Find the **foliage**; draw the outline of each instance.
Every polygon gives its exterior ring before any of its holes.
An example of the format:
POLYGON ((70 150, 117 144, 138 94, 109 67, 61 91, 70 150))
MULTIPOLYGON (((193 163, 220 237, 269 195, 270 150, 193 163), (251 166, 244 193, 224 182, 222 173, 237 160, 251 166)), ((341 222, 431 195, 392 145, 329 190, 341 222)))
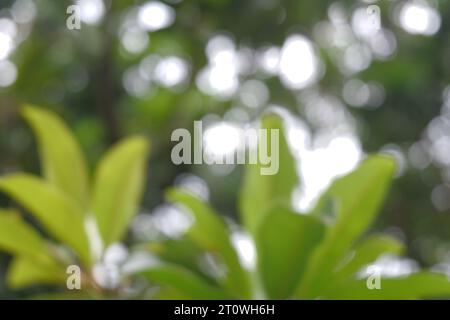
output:
POLYGON ((149 148, 147 140, 138 136, 125 139, 112 148, 99 164, 90 184, 84 158, 77 143, 64 123, 55 115, 39 108, 26 106, 22 113, 33 129, 38 140, 44 177, 40 178, 27 174, 15 173, 0 178, 0 189, 11 197, 31 214, 49 237, 44 237, 30 226, 17 212, 9 210, 1 212, 1 220, 0 247, 13 255, 13 261, 8 271, 7 280, 12 287, 20 288, 31 284, 66 281, 66 266, 73 264, 81 265, 88 278, 89 270, 99 258, 104 248, 110 244, 121 240, 132 217, 137 211, 145 180, 145 166, 149 148), (89 192, 91 184, 93 192, 89 192))
MULTIPOLYGON (((236 217, 236 203, 242 170, 238 166, 224 180, 205 166, 177 166, 170 162, 170 133, 176 128, 190 128, 193 121, 204 118, 228 121, 235 112, 245 115, 238 122, 256 121, 263 110, 273 104, 282 106, 307 125, 314 143, 329 135, 333 140, 343 124, 342 113, 355 125, 355 139, 364 151, 374 153, 386 148, 401 158, 402 165, 393 188, 373 228, 381 232, 389 228, 400 230, 410 256, 428 268, 444 260, 442 253, 448 251, 450 235, 450 203, 448 199, 448 163, 445 150, 449 131, 447 98, 450 69, 448 54, 450 48, 449 33, 450 1, 371 1, 380 7, 382 34, 367 33, 371 19, 359 19, 359 13, 367 11, 368 1, 329 0, 318 1, 276 0, 257 1, 223 0, 180 1, 176 0, 155 1, 167 6, 175 15, 171 25, 157 30, 148 31, 140 25, 137 14, 148 0, 95 1, 5 0, 0 2, 2 43, 0 47, 2 84, 0 90, 0 175, 12 171, 38 172, 38 163, 32 140, 19 117, 21 104, 31 101, 56 112, 67 120, 83 150, 89 167, 95 164, 106 149, 121 137, 137 134, 149 136, 152 142, 151 177, 148 181, 148 190, 141 202, 143 209, 150 211, 163 201, 165 188, 170 185, 183 173, 191 173, 206 181, 210 191, 210 203, 222 215, 236 217), (263 52, 282 52, 287 39, 295 34, 303 36, 315 47, 322 69, 316 82, 300 90, 291 88, 276 74, 260 69, 263 52), (199 77, 212 63, 210 45, 218 35, 226 37, 244 63, 229 62, 245 69, 238 77, 236 94, 225 98, 207 92, 200 85, 199 77), (67 6, 75 3, 104 3, 102 19, 94 23, 83 21, 81 30, 67 30, 67 6), (170 86, 153 77, 152 63, 163 64, 169 57, 178 57, 186 62, 188 71, 182 85, 170 86), (436 18, 427 19, 426 13, 416 19, 411 15, 412 25, 421 28, 437 26, 436 34, 428 35, 412 33, 405 29, 400 17, 402 6, 411 4, 425 5, 437 12, 436 18), (257 108, 247 105, 249 95, 254 96, 252 83, 263 89, 262 104, 257 108), (349 65, 360 66, 349 71, 349 65), (369 105, 360 105, 367 98, 369 105)), ((0 279, 0 296, 10 298, 13 293, 7 290, 0 279)), ((8 257, 0 254, 0 273, 4 273, 8 257)), ((293 61, 304 71, 309 70, 295 54, 293 61)), ((229 72, 226 62, 233 59, 218 59, 217 64, 229 72)), ((1 196, 0 206, 8 206, 8 199, 1 196)), ((216 80, 225 84, 232 84, 227 77, 216 80)), ((83 177, 80 173, 77 187, 82 189, 83 177)), ((59 183, 66 184, 65 178, 61 176, 59 183)))
MULTIPOLYGON (((395 239, 386 235, 364 235, 378 212, 389 186, 395 170, 394 160, 389 157, 380 155, 373 155, 364 160, 356 170, 345 176, 337 179, 323 195, 315 209, 311 213, 300 214, 294 211, 284 199, 288 199, 296 184, 292 183, 289 187, 275 183, 281 176, 296 177, 295 167, 287 165, 283 166, 288 172, 280 171, 277 175, 270 177, 254 174, 254 168, 248 168, 241 195, 241 214, 244 227, 251 235, 257 251, 257 269, 252 271, 247 271, 252 282, 252 297, 257 298, 285 299, 289 298, 306 299, 318 298, 347 299, 385 299, 394 298, 411 299, 449 295, 450 283, 445 276, 424 271, 420 273, 398 278, 382 279, 382 290, 369 290, 366 286, 366 279, 358 279, 358 272, 384 254, 400 254, 403 250, 403 245, 395 239), (330 201, 334 205, 326 206, 330 201), (284 194, 280 194, 280 190, 284 190, 284 194)), ((209 216, 197 222, 210 237, 230 233, 230 229, 217 222, 218 216, 214 218, 214 211, 196 197, 178 190, 169 192, 168 198, 190 209, 195 216, 209 216), (203 223, 207 219, 214 222, 214 227, 205 227, 203 223)), ((229 253, 198 239, 197 243, 202 249, 207 250, 226 262, 229 253)), ((262 122, 265 128, 282 128, 280 118, 271 115, 265 117, 262 122)), ((281 163, 289 163, 293 161, 288 148, 280 148, 281 163)), ((236 298, 246 297, 246 285, 242 282, 242 292, 236 298)), ((177 288, 189 297, 188 293, 180 287, 177 288)), ((233 276, 230 268, 228 276, 233 276)), ((206 292, 203 298, 209 297, 206 292)), ((220 285, 226 291, 226 286, 220 285)))
MULTIPOLYGON (((365 278, 360 277, 360 271, 386 253, 400 255, 404 245, 389 235, 367 235, 367 231, 379 211, 395 171, 394 161, 387 156, 377 155, 369 156, 351 173, 335 180, 311 212, 301 214, 292 210, 289 199, 297 183, 294 162, 285 138, 282 118, 275 114, 268 114, 262 118, 262 127, 281 129, 280 161, 283 169, 273 176, 258 175, 259 164, 248 166, 242 188, 240 202, 242 226, 233 228, 203 200, 181 188, 170 188, 167 193, 168 200, 181 206, 191 214, 194 221, 183 237, 155 243, 133 244, 131 251, 145 250, 154 261, 131 273, 132 278, 146 286, 158 286, 157 295, 149 295, 145 290, 137 297, 205 299, 248 298, 293 299, 317 298, 326 299, 375 299, 394 298, 409 299, 450 296, 450 283, 444 275, 423 271, 401 277, 381 278, 382 290, 368 290, 365 278), (232 238, 238 232, 248 235, 256 249, 256 268, 244 265, 232 238), (198 258, 206 253, 218 267, 213 273, 200 266, 198 258)), ((140 137, 128 138, 116 145, 100 162, 91 181, 83 156, 75 139, 62 121, 56 116, 39 108, 27 106, 22 113, 33 129, 38 140, 44 177, 40 178, 25 174, 11 174, 0 178, 0 189, 11 197, 36 219, 39 229, 35 229, 16 209, 0 210, 0 248, 13 256, 7 275, 8 284, 15 289, 37 284, 50 284, 65 288, 67 266, 73 264, 82 266, 83 289, 78 297, 134 297, 125 290, 130 284, 130 277, 123 277, 120 285, 114 288, 102 287, 93 274, 93 270, 102 260, 108 247, 124 239, 129 224, 136 211, 144 189, 145 169, 149 149, 147 139, 140 137)), ((47 297, 67 298, 75 296, 67 294, 47 297)))

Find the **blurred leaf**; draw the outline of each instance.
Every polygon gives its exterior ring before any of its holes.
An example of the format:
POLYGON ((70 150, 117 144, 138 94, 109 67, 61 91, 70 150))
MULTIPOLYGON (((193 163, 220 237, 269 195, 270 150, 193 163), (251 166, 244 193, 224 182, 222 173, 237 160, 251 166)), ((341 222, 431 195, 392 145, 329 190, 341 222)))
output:
POLYGON ((292 294, 303 274, 307 263, 312 252, 315 247, 323 238, 325 231, 325 226, 317 219, 313 217, 298 214, 286 208, 277 208, 270 211, 266 218, 260 227, 256 239, 256 243, 258 254, 258 267, 269 298, 272 299, 283 299, 287 298, 292 294))
POLYGON ((82 292, 79 291, 75 292, 66 292, 46 293, 38 294, 31 297, 30 300, 90 300, 101 299, 102 297, 98 295, 92 294, 91 292, 81 291, 82 292))
POLYGON ((184 237, 183 238, 174 240, 170 239, 165 241, 160 244, 152 245, 157 248, 151 252, 163 260, 169 263, 178 265, 183 267, 202 277, 210 279, 210 277, 201 271, 199 267, 199 262, 202 256, 205 252, 192 240, 188 238, 184 237))
POLYGON ((61 191, 51 184, 30 175, 24 174, 16 174, 0 178, 0 189, 8 194, 33 214, 39 220, 49 233, 59 240, 67 244, 75 250, 83 261, 87 263, 90 261, 89 247, 84 228, 84 216, 83 211, 79 203, 65 193, 61 191))
POLYGON ((11 254, 16 255, 21 255, 38 258, 47 258, 48 248, 46 245, 45 241, 35 230, 22 219, 18 213, 12 210, 0 210, 0 247, 11 254))
POLYGON ((181 267, 180 266, 165 264, 148 269, 142 273, 146 278, 161 285, 167 286, 181 293, 185 299, 211 299, 215 300, 222 299, 230 299, 231 297, 216 286, 207 282, 203 279, 188 270, 181 267))
POLYGON ((279 169, 277 173, 273 175, 262 175, 260 169, 266 166, 258 162, 256 165, 247 165, 239 202, 241 216, 243 223, 249 231, 253 235, 257 232, 259 224, 263 221, 267 210, 276 205, 283 205, 290 206, 292 193, 294 189, 298 184, 298 178, 296 168, 296 162, 291 153, 286 139, 286 135, 282 118, 275 114, 270 114, 263 117, 262 122, 262 129, 268 129, 268 152, 272 155, 270 129, 279 129, 279 141, 277 141, 279 146, 279 169))
POLYGON ((248 275, 241 265, 237 254, 231 242, 227 226, 220 216, 215 212, 206 204, 198 198, 186 192, 179 189, 171 189, 167 194, 168 199, 173 202, 177 202, 183 205, 193 214, 195 221, 188 231, 187 236, 191 238, 203 249, 220 255, 228 270, 227 271, 225 285, 230 291, 244 298, 250 298, 250 285, 248 275))
POLYGON ((336 266, 350 248, 355 240, 367 229, 374 218, 384 198, 394 173, 395 165, 394 160, 386 156, 371 156, 361 163, 357 169, 344 177, 337 179, 325 193, 322 199, 333 198, 337 205, 337 212, 336 219, 330 227, 322 244, 318 247, 309 264, 304 280, 301 284, 298 293, 298 297, 316 297, 326 285, 330 284, 330 280, 333 276, 336 266))
POLYGON ((381 289, 368 289, 367 284, 365 279, 361 280, 354 280, 343 286, 330 292, 329 294, 323 297, 327 299, 361 299, 365 300, 380 299, 408 299, 435 298, 450 297, 450 283, 446 275, 427 272, 420 272, 406 277, 398 278, 381 278, 381 289))
POLYGON ((132 137, 124 140, 110 150, 102 160, 97 169, 95 178, 92 205, 97 221, 102 238, 106 245, 110 244, 120 239, 126 231, 130 219, 136 214, 146 181, 146 166, 149 150, 149 143, 145 138, 139 137, 132 137))
POLYGON ((353 255, 352 259, 335 273, 335 279, 347 280, 352 277, 364 267, 375 261, 380 256, 384 254, 392 254, 399 255, 405 250, 404 245, 394 238, 386 235, 373 235, 361 242, 352 253, 353 255))
POLYGON ((189 298, 188 294, 181 292, 181 291, 169 286, 165 285, 158 288, 158 290, 156 293, 150 294, 150 298, 154 300, 188 300, 189 298))
POLYGON ((88 177, 85 160, 82 153, 79 145, 64 122, 55 114, 40 108, 28 106, 23 108, 23 115, 31 126, 38 140, 39 150, 43 171, 46 178, 62 190, 79 201, 84 205, 88 205, 88 177))
POLYGON ((22 256, 20 256, 13 259, 8 269, 6 279, 9 286, 14 289, 20 289, 30 285, 43 284, 61 284, 65 282, 66 278, 65 270, 62 266, 51 261, 43 262, 39 260, 32 259, 22 256))

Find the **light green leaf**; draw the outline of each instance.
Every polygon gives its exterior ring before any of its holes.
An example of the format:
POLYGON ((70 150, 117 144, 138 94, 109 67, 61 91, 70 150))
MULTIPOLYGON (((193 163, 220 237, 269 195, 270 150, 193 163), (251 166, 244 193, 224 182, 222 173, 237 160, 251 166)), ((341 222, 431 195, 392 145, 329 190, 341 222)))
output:
POLYGON ((13 259, 8 269, 6 279, 8 286, 14 289, 20 289, 31 285, 44 284, 61 284, 65 282, 66 276, 64 268, 60 265, 53 261, 49 260, 45 262, 27 257, 20 256, 13 259))
POLYGON ((286 208, 277 208, 270 211, 265 220, 261 225, 257 234, 256 241, 258 256, 258 266, 267 294, 270 299, 286 299, 292 294, 303 274, 308 260, 314 248, 323 238, 325 231, 325 226, 316 218, 304 215, 297 214, 286 208))
POLYGON ((371 223, 380 207, 392 179, 395 168, 395 162, 389 156, 371 156, 364 161, 355 171, 335 181, 323 197, 335 200, 337 211, 335 220, 329 229, 323 242, 316 250, 308 266, 305 277, 298 291, 298 298, 307 297, 312 298, 318 296, 323 289, 329 284, 337 265, 359 237, 364 233, 371 223))
POLYGON ((271 151, 271 145, 272 141, 270 133, 272 129, 279 129, 279 139, 272 142, 278 143, 279 147, 278 158, 279 159, 278 172, 273 175, 261 175, 261 168, 268 166, 259 163, 255 165, 251 164, 247 165, 239 201, 240 212, 243 223, 249 231, 253 235, 257 232, 259 224, 263 221, 267 210, 277 205, 283 205, 290 206, 292 193, 294 189, 298 184, 298 177, 296 169, 296 162, 291 153, 286 138, 286 133, 283 127, 283 121, 281 117, 273 113, 263 117, 262 122, 262 129, 268 129, 268 140, 269 154, 276 153, 276 149, 271 151))
POLYGON ((88 177, 85 160, 82 153, 79 145, 67 126, 58 116, 41 108, 26 106, 22 111, 23 115, 32 128, 38 141, 39 150, 43 172, 47 179, 62 190, 79 201, 84 205, 88 205, 88 177))
POLYGON ((103 241, 107 245, 119 240, 125 233, 130 219, 136 214, 146 181, 146 166, 149 150, 149 143, 145 138, 139 137, 132 137, 124 140, 110 150, 102 160, 97 169, 95 178, 92 205, 103 241))
POLYGON ((168 199, 173 202, 179 203, 186 207, 191 212, 195 219, 195 221, 186 235, 195 242, 203 249, 219 255, 222 259, 228 269, 224 285, 233 293, 244 298, 250 298, 250 280, 247 273, 242 267, 236 252, 232 244, 227 226, 220 216, 216 213, 206 204, 198 198, 184 191, 177 189, 171 189, 167 194, 168 199))
POLYGON ((420 272, 406 277, 398 278, 381 278, 381 289, 368 289, 366 279, 352 281, 338 288, 323 296, 326 299, 360 299, 364 300, 387 299, 397 299, 401 300, 410 299, 437 298, 446 298, 450 297, 450 281, 445 275, 428 272, 420 272))
POLYGON ((89 262, 90 258, 88 241, 84 229, 84 214, 79 203, 65 193, 56 188, 54 185, 27 174, 16 174, 0 178, 0 190, 2 190, 14 199, 33 214, 52 236, 65 243, 77 252, 80 258, 84 262, 89 262))
POLYGON ((207 282, 202 278, 190 271, 180 266, 168 264, 164 264, 150 268, 141 274, 151 281, 167 287, 178 292, 185 299, 192 299, 196 300, 201 299, 209 299, 213 300, 226 299, 231 299, 232 297, 216 286, 207 282))
POLYGON ((11 210, 0 210, 0 248, 14 255, 22 255, 39 259, 48 259, 49 251, 44 239, 29 225, 21 218, 18 212, 11 210))
POLYGON ((369 237, 356 246, 355 250, 352 253, 353 257, 341 268, 337 270, 334 277, 343 281, 350 279, 355 277, 356 273, 360 271, 364 267, 375 261, 379 257, 384 254, 390 254, 399 255, 405 250, 404 245, 394 238, 386 235, 374 235, 369 237))

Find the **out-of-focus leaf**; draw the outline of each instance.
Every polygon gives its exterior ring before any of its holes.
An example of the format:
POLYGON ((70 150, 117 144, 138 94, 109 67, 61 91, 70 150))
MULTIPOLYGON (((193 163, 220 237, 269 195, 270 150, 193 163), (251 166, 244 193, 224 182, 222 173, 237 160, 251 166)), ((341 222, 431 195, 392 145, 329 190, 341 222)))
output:
POLYGON ((0 247, 11 254, 16 255, 20 255, 44 259, 47 258, 48 248, 43 238, 30 226, 22 219, 18 213, 12 210, 0 210, 0 247))
POLYGON ((149 245, 151 252, 159 257, 164 261, 181 266, 202 277, 209 279, 212 278, 203 272, 199 267, 199 262, 204 254, 205 252, 192 240, 184 236, 183 238, 174 240, 170 239, 160 243, 153 243, 149 245))
POLYGON ((8 285, 14 289, 20 289, 30 285, 43 284, 61 284, 65 282, 66 276, 62 266, 50 260, 46 261, 45 263, 40 260, 35 260, 24 256, 20 256, 13 259, 8 269, 6 279, 8 285))
POLYGON ((67 244, 78 253, 83 262, 89 263, 90 259, 89 246, 84 227, 84 216, 83 211, 79 203, 65 193, 56 188, 54 185, 27 174, 16 174, 0 178, 0 188, 33 214, 47 230, 49 233, 59 240, 67 244))
POLYGON ((179 290, 177 290, 172 287, 166 286, 162 286, 164 287, 159 287, 157 292, 152 294, 151 294, 150 298, 153 300, 187 300, 189 299, 189 295, 185 293, 183 293, 179 290))
POLYGON ((196 220, 188 231, 187 236, 197 243, 204 250, 217 254, 221 257, 227 268, 226 277, 224 285, 233 293, 243 298, 250 298, 250 280, 247 273, 242 267, 237 254, 231 242, 228 229, 225 223, 217 213, 200 199, 184 191, 177 189, 171 189, 167 194, 168 199, 173 202, 182 204, 191 212, 196 220))
POLYGON ((325 231, 325 226, 317 219, 310 216, 297 214, 286 208, 275 208, 269 212, 266 218, 259 228, 256 239, 256 243, 258 255, 258 265, 260 276, 262 277, 268 297, 272 299, 284 299, 289 297, 293 292, 302 276, 309 258, 314 248, 323 238, 325 231))
POLYGON ((30 298, 30 300, 89 300, 102 299, 102 297, 98 295, 92 294, 90 292, 82 291, 79 291, 75 292, 62 292, 50 293, 46 293, 35 295, 30 298))
POLYGON ((334 182, 324 196, 326 198, 332 198, 337 206, 337 212, 336 219, 330 227, 323 242, 316 250, 309 264, 304 278, 298 290, 298 297, 317 297, 324 288, 329 284, 337 265, 351 247, 353 243, 368 227, 373 220, 384 198, 394 173, 395 167, 394 160, 386 156, 370 156, 356 170, 334 182))
MULTIPOLYGON (((279 129, 279 139, 274 141, 279 145, 279 158, 278 173, 271 175, 261 175, 261 168, 267 167, 267 165, 261 164, 258 159, 258 164, 254 165, 250 164, 246 166, 246 170, 239 201, 240 212, 243 223, 249 231, 253 235, 257 232, 259 224, 263 221, 267 210, 276 205, 291 206, 291 196, 294 189, 298 184, 298 179, 295 161, 290 151, 286 138, 286 134, 283 125, 283 121, 281 117, 273 113, 263 117, 262 122, 262 129, 267 129, 268 143, 269 154, 275 153, 271 148, 272 139, 270 133, 272 129, 279 129)), ((259 144, 258 148, 262 147, 259 144)))
POLYGON ((368 289, 366 279, 350 281, 349 283, 331 291, 322 297, 326 299, 361 299, 365 300, 386 299, 408 299, 437 298, 450 297, 450 282, 447 276, 440 274, 426 272, 422 272, 399 278, 381 278, 381 289, 368 289))
POLYGON ((173 265, 165 264, 150 268, 142 273, 146 278, 161 285, 166 286, 178 292, 186 299, 209 299, 216 300, 233 298, 228 294, 226 293, 218 287, 205 281, 206 280, 189 271, 179 266, 173 265))
POLYGON ((124 140, 110 150, 102 160, 97 169, 95 178, 92 203, 93 211, 96 217, 100 232, 106 246, 120 239, 126 231, 129 221, 137 211, 146 180, 146 171, 145 169, 149 151, 149 142, 145 138, 139 137, 133 137, 124 140))
POLYGON ((391 254, 400 255, 404 250, 404 245, 394 238, 386 235, 374 235, 369 237, 356 246, 355 250, 352 252, 353 256, 343 267, 336 271, 334 278, 336 279, 347 280, 355 276, 357 272, 361 270, 364 267, 375 261, 378 257, 384 254, 391 254))
POLYGON ((88 205, 88 177, 85 160, 79 145, 66 125, 59 117, 52 113, 40 108, 28 106, 23 108, 23 115, 32 128, 38 140, 39 151, 44 174, 47 179, 69 195, 80 201, 84 205, 88 205))

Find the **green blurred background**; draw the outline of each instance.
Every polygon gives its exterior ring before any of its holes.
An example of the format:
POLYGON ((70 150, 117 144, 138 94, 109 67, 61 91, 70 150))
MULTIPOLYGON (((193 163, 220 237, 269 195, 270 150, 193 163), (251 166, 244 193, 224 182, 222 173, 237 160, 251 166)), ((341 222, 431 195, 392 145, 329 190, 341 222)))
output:
MULTIPOLYGON (((242 166, 174 165, 171 160, 171 132, 178 127, 192 130, 194 120, 203 120, 205 145, 211 152, 222 153, 232 152, 236 147, 235 130, 255 121, 264 110, 274 107, 289 111, 290 126, 289 139, 297 159, 302 183, 292 200, 299 210, 307 210, 332 178, 350 171, 365 153, 382 151, 394 155, 400 166, 387 202, 374 228, 395 235, 407 243, 410 256, 426 267, 450 260, 450 36, 450 1, 383 0, 373 1, 225 0, 169 0, 165 1, 95 0, 63 1, 39 0, 2 0, 0 6, 0 174, 17 171, 40 172, 35 142, 30 131, 19 116, 19 107, 26 102, 54 110, 69 123, 87 155, 91 168, 105 150, 121 137, 135 133, 148 135, 152 142, 147 188, 138 220, 151 213, 164 216, 170 208, 165 205, 162 193, 170 185, 181 184, 208 198, 222 214, 236 217, 237 190, 241 180, 242 166), (73 4, 80 6, 82 23, 80 30, 69 30, 66 25, 67 7, 73 4)), ((0 277, 0 298, 14 298, 27 293, 9 291, 0 277)), ((0 254, 0 274, 3 274, 10 257, 0 254)), ((12 204, 0 194, 0 205, 5 207, 12 204)))

